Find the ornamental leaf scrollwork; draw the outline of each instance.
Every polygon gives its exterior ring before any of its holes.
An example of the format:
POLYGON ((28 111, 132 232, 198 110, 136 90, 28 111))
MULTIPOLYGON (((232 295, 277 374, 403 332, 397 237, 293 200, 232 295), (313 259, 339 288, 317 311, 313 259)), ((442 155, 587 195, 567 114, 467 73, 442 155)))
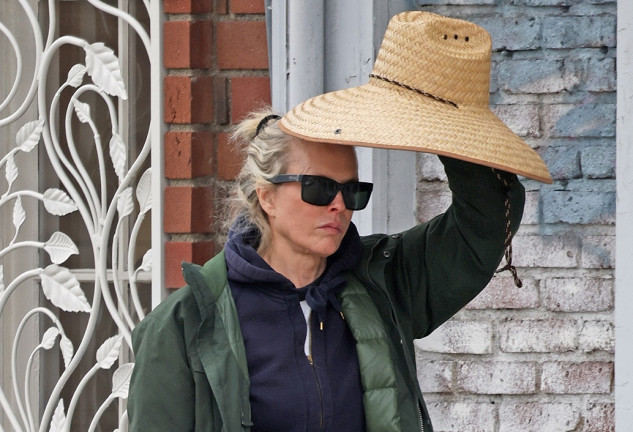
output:
MULTIPOLYGON (((107 374, 112 380, 111 391, 91 411, 89 431, 98 430, 99 421, 114 412, 119 415, 117 430, 127 430, 125 406, 133 367, 131 351, 131 332, 137 322, 144 317, 146 308, 139 293, 139 285, 148 283, 152 265, 152 249, 139 240, 142 225, 152 208, 152 172, 150 162, 151 143, 149 129, 131 145, 122 110, 130 105, 127 84, 118 54, 108 44, 67 34, 54 27, 64 20, 54 2, 36 2, 39 8, 47 8, 40 16, 30 3, 19 0, 2 0, 0 10, 10 3, 20 9, 25 19, 12 27, 1 22, 5 14, 0 13, 0 44, 7 40, 13 51, 16 68, 0 65, 0 73, 16 72, 15 85, 7 95, 0 94, 0 129, 14 138, 7 146, 0 142, 0 215, 7 222, 0 234, 0 319, 11 316, 10 334, 3 327, 3 335, 12 345, 8 356, 3 349, 1 362, 11 366, 10 378, 0 380, 0 430, 69 432, 80 411, 83 397, 95 384, 97 375, 107 374), (52 386, 40 386, 38 369, 44 366, 54 358, 56 381, 52 386), (12 313, 19 295, 36 289, 38 301, 16 314, 12 313), (28 178, 37 178, 40 160, 46 160, 47 174, 55 173, 53 181, 23 182, 28 178), (83 61, 58 61, 69 50, 83 54, 83 61), (34 263, 22 268, 13 257, 27 252, 34 263), (27 35, 28 50, 20 50, 21 39, 14 34, 16 26, 27 35), (24 54, 32 56, 33 70, 23 67, 24 54), (34 229, 41 218, 51 222, 46 230, 34 229), (115 328, 114 334, 104 337, 102 328, 115 328), (40 24, 40 17, 48 17, 50 28, 40 24), (42 329, 36 339, 27 329, 42 329), (69 323, 82 323, 80 328, 70 328, 69 323), (41 394, 30 394, 35 387, 41 394), (119 409, 108 409, 118 403, 119 409)), ((129 10, 118 9, 103 0, 87 0, 86 5, 114 18, 118 25, 139 40, 149 56, 151 41, 147 29, 129 10)), ((140 13, 150 14, 150 1, 139 3, 140 13)))

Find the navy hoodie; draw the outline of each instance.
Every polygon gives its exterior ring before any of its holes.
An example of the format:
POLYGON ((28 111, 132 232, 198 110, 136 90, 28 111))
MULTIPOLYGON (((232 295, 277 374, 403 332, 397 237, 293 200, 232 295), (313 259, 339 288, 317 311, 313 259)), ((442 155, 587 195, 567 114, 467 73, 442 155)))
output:
POLYGON ((363 394, 354 339, 342 316, 336 295, 345 285, 344 273, 358 265, 361 253, 361 243, 355 226, 351 223, 339 250, 329 258, 324 275, 306 287, 297 288, 286 278, 272 269, 255 251, 259 238, 257 230, 232 230, 225 248, 229 283, 235 302, 244 341, 250 379, 250 397, 253 423, 252 432, 289 432, 336 431, 357 432, 366 431, 362 401, 363 394), (307 324, 300 303, 304 299, 312 311, 309 320, 311 334, 309 341, 311 359, 307 357, 304 348, 307 332, 307 324))

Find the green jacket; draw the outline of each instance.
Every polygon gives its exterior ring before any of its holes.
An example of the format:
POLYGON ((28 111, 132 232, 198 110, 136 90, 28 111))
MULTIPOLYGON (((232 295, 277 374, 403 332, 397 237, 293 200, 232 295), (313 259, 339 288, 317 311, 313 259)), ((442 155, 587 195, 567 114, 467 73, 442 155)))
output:
MULTIPOLYGON (((503 255, 505 234, 505 196, 509 197, 513 233, 518 228, 524 205, 524 189, 516 180, 507 191, 491 169, 442 157, 453 194, 453 203, 445 213, 428 222, 397 235, 374 235, 363 238, 363 255, 360 266, 348 276, 348 285, 339 296, 344 316, 356 341, 364 393, 363 400, 368 431, 433 431, 417 380, 413 340, 429 334, 463 307, 487 285, 503 255)), ((245 351, 234 302, 227 281, 225 260, 223 252, 201 267, 185 263, 183 270, 187 286, 172 294, 137 326, 132 336, 136 360, 128 402, 131 431, 248 431, 252 425, 249 400, 249 381, 245 351)))

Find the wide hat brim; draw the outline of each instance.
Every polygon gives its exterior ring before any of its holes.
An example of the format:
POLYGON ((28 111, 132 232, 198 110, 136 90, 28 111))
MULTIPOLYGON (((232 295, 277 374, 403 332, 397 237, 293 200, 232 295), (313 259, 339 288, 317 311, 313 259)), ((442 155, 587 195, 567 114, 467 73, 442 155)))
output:
MULTIPOLYGON (((376 78, 371 78, 367 84, 314 97, 298 105, 281 118, 278 126, 286 133, 310 141, 426 152, 447 156, 511 172, 546 183, 552 183, 552 179, 544 162, 536 152, 502 122, 490 109, 487 104, 449 103, 445 100, 420 94, 407 88, 376 78)), ((417 85, 430 87, 427 83, 417 85)), ((488 92, 488 82, 484 91, 488 92)))

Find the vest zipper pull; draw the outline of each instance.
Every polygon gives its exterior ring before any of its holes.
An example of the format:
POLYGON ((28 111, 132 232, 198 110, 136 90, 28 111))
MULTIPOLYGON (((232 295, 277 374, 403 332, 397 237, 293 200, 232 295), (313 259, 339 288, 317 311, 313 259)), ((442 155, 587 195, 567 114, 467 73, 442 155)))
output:
POLYGON ((345 320, 345 319, 344 315, 342 311, 339 312, 342 319, 345 320))
POLYGON ((322 332, 324 329, 324 325, 323 321, 320 321, 319 327, 322 332))

